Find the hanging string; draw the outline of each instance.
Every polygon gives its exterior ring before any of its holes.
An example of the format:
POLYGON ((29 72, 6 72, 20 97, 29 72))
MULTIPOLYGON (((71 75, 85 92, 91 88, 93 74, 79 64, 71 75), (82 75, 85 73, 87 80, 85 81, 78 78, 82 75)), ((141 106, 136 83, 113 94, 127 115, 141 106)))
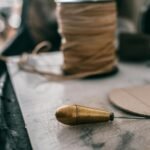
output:
MULTIPOLYGON (((37 69, 35 68, 37 67, 28 63, 29 59, 43 51, 50 49, 51 44, 45 41, 40 43, 36 46, 31 54, 23 54, 17 63, 20 69, 29 72, 35 73, 44 76, 48 79, 57 79, 64 80, 80 78, 109 72, 113 70, 116 65, 116 55, 114 43, 115 41, 116 17, 116 6, 114 1, 109 3, 96 3, 60 4, 57 5, 57 14, 59 27, 59 31, 62 36, 62 44, 61 49, 63 53, 64 59, 64 63, 62 67, 63 72, 68 75, 59 75, 54 73, 50 71, 48 72, 37 69)), ((7 57, 0 56, 0 60, 8 62, 12 60, 7 57)))

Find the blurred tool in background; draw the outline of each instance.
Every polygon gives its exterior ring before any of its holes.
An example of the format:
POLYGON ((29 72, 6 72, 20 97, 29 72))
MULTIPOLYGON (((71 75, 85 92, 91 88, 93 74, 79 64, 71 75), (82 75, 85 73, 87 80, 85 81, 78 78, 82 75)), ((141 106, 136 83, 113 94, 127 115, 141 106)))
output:
POLYGON ((35 44, 39 44, 38 43, 44 40, 50 41, 51 45, 52 43, 52 49, 50 50, 59 50, 60 44, 60 37, 57 31, 57 24, 55 10, 55 4, 53 0, 30 0, 30 2, 28 6, 27 19, 26 23, 30 33, 35 42, 35 44))
POLYGON ((121 60, 128 61, 144 61, 150 59, 150 43, 149 45, 150 39, 150 20, 150 1, 148 0, 135 0, 129 1, 131 0, 127 0, 125 1, 118 1, 118 12, 119 16, 118 23, 118 32, 119 42, 118 53, 121 60))

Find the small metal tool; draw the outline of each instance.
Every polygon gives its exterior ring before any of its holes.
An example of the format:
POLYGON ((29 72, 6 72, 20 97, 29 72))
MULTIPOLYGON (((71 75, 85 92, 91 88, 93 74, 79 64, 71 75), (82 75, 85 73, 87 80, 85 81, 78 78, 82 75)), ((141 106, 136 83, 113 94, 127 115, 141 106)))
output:
POLYGON ((65 105, 61 107, 56 110, 56 114, 55 114, 58 121, 64 124, 69 125, 76 125, 89 123, 93 123, 104 122, 112 121, 115 119, 113 118, 124 119, 150 119, 150 118, 142 117, 136 117, 120 116, 116 117, 115 118, 114 113, 99 109, 91 108, 83 106, 77 105, 73 104, 75 105, 65 105))

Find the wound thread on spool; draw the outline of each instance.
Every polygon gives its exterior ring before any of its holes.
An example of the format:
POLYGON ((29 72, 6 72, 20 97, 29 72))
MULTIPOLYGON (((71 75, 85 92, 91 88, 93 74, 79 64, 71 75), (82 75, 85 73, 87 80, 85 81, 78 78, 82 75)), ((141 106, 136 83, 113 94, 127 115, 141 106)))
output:
POLYGON ((75 75, 83 77, 111 72, 116 66, 116 52, 115 43, 116 21, 116 5, 114 1, 108 1, 108 0, 101 2, 102 1, 94 2, 75 2, 75 0, 72 2, 67 1, 67 3, 62 0, 57 2, 57 16, 59 27, 59 32, 62 37, 62 41, 61 50, 63 51, 64 59, 63 69, 64 73, 71 75, 75 75))
MULTIPOLYGON (((25 71, 34 73, 39 74, 43 76, 49 80, 65 80, 81 78, 98 75, 105 74, 113 72, 116 67, 117 62, 116 55, 115 41, 116 23, 116 3, 112 0, 97 0, 96 2, 91 0, 86 1, 80 0, 57 0, 57 14, 59 27, 59 31, 62 37, 62 42, 61 49, 63 53, 64 57, 64 63, 62 68, 65 75, 60 74, 60 75, 56 74, 51 71, 45 71, 37 69, 36 70, 36 66, 30 64, 29 61, 32 57, 32 56, 36 55, 45 47, 49 48, 49 44, 46 42, 42 42, 37 45, 31 54, 26 54, 22 55, 17 63, 19 66, 19 68, 25 71)), ((4 56, 0 56, 0 60, 7 62, 10 60, 4 56)))

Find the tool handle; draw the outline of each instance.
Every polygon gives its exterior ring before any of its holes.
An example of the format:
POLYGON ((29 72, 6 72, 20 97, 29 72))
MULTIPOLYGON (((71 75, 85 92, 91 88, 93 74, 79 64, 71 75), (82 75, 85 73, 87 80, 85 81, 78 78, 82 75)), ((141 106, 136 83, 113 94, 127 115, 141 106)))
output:
POLYGON ((91 123, 106 122, 114 119, 114 114, 110 112, 104 110, 92 108, 82 106, 78 105, 66 105, 57 109, 56 114, 55 114, 58 121, 64 124, 69 125, 77 125, 82 124, 91 123))

